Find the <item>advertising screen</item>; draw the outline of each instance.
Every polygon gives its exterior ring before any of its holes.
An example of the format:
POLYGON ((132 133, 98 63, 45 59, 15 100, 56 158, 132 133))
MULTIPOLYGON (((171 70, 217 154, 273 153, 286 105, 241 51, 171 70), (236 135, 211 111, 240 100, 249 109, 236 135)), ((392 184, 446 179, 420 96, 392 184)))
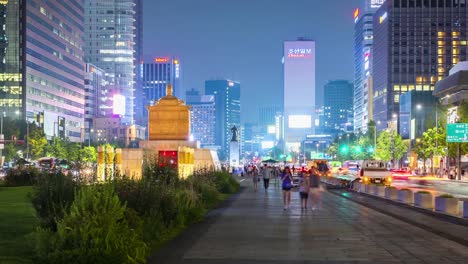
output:
POLYGON ((288 127, 291 128, 311 128, 312 126, 312 119, 311 115, 289 115, 288 118, 288 127))
POLYGON ((113 114, 116 115, 125 115, 125 106, 126 108, 125 98, 124 96, 119 94, 115 94, 113 97, 113 114))
POLYGON ((261 148, 264 149, 270 149, 274 147, 274 142, 272 141, 262 141, 261 144, 261 148))

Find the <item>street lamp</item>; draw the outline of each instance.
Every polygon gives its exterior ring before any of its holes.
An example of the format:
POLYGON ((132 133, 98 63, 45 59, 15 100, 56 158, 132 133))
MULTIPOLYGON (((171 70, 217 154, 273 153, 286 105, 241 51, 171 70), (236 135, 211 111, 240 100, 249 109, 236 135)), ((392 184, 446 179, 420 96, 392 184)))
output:
MULTIPOLYGON (((376 157, 376 133, 377 135, 376 125, 372 125, 367 127, 373 127, 374 131, 374 149, 373 147, 374 160, 376 157)), ((379 122, 380 124, 380 121, 379 122)))
POLYGON ((316 144, 316 147, 317 159, 319 155, 318 156, 319 150, 319 143, 316 144))
POLYGON ((88 147, 90 147, 91 137, 92 139, 92 134, 94 131, 94 129, 90 129, 90 132, 88 136, 88 147))

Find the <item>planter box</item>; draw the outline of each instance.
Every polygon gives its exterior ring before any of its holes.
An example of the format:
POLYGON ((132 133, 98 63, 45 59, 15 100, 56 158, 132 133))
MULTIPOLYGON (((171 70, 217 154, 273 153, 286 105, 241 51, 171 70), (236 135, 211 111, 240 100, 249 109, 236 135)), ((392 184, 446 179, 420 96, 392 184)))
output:
POLYGON ((468 218, 468 201, 463 201, 463 216, 464 218, 468 218))
POLYGON ((416 206, 427 209, 433 209, 434 207, 432 194, 428 193, 418 193, 418 192, 414 194, 414 202, 415 206, 416 206))
POLYGON ((385 186, 381 185, 376 185, 374 188, 374 193, 372 193, 376 196, 383 197, 385 196, 385 186))
POLYGON ((410 190, 398 190, 397 199, 398 201, 409 204, 413 204, 414 200, 413 192, 410 190))
POLYGON ((373 185, 369 184, 365 184, 364 187, 364 192, 367 194, 371 194, 371 193, 373 189, 373 185))
POLYGON ((459 208, 458 204, 459 200, 456 198, 452 198, 436 197, 435 200, 435 210, 437 211, 446 213, 454 215, 458 215, 459 213, 459 208))
POLYGON ((353 185, 353 190, 359 192, 360 190, 361 183, 359 182, 354 182, 353 185))
POLYGON ((395 187, 386 187, 385 190, 385 198, 388 199, 393 200, 397 200, 398 196, 398 189, 395 187))

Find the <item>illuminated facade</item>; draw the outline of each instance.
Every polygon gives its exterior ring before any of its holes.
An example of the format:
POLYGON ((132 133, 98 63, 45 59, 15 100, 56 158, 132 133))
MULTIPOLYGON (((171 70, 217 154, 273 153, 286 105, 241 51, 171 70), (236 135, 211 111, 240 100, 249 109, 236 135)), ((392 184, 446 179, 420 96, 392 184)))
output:
POLYGON ((22 30, 24 22, 24 12, 21 11, 20 7, 23 8, 18 1, 2 1, 0 4, 0 20, 3 27, 0 27, 0 80, 2 84, 0 95, 0 104, 1 110, 7 116, 11 118, 23 118, 25 110, 24 99, 24 78, 23 80, 24 68, 22 62, 24 54, 20 53, 22 47, 24 47, 23 31, 22 30))
MULTIPOLYGON (((215 144, 220 147, 219 156, 221 160, 229 160, 229 146, 231 139, 231 128, 235 126, 240 129, 240 111, 241 107, 240 98, 240 83, 235 81, 227 80, 209 80, 205 82, 205 95, 213 95, 215 99, 215 113, 216 117, 215 134, 215 144)), ((240 139, 241 143, 242 139, 240 139)))
POLYGON ((112 101, 109 95, 108 90, 108 83, 107 78, 105 72, 101 69, 91 64, 85 64, 85 78, 84 82, 85 94, 85 116, 84 123, 85 141, 91 140, 90 132, 93 127, 93 118, 100 117, 108 117, 112 115, 113 109, 112 101))
POLYGON ((351 82, 344 80, 333 80, 335 81, 330 81, 325 85, 324 104, 324 117, 321 126, 325 133, 335 135, 339 134, 340 132, 352 130, 352 125, 349 121, 349 117, 353 117, 353 85, 351 82))
POLYGON ((134 121, 135 82, 138 80, 135 73, 139 73, 139 69, 134 69, 141 62, 136 60, 141 58, 141 43, 136 44, 136 41, 141 41, 141 16, 141 0, 84 0, 85 6, 85 27, 85 42, 84 46, 85 54, 85 62, 93 64, 104 70, 107 75, 109 83, 109 88, 112 94, 118 94, 125 97, 125 112, 123 113, 121 121, 125 124, 132 124, 134 121))
POLYGON ((179 98, 182 98, 186 95, 181 96, 182 93, 180 83, 181 69, 180 60, 176 58, 162 57, 157 57, 151 62, 143 64, 142 71, 142 85, 145 105, 154 105, 158 100, 166 95, 166 85, 171 84, 174 91, 174 95, 179 98))
POLYGON ((115 116, 113 117, 101 117, 93 118, 93 130, 90 134, 92 142, 96 142, 99 144, 108 143, 112 143, 124 147, 128 147, 135 148, 139 146, 139 141, 144 140, 146 132, 146 128, 138 125, 124 125, 121 117, 115 116))
POLYGON ((373 56, 373 89, 374 97, 373 120, 377 122, 379 131, 388 127, 397 127, 399 110, 400 95, 408 91, 433 91, 436 82, 448 75, 449 71, 458 61, 467 60, 468 46, 468 16, 467 0, 447 1, 440 0, 420 1, 409 1, 387 0, 376 13, 373 20, 374 33, 373 56))
POLYGON ((42 128, 48 137, 57 136, 79 142, 83 137, 84 103, 84 68, 82 47, 83 43, 83 1, 79 0, 62 1, 56 2, 40 0, 28 1, 0 1, 1 20, 3 25, 0 31, 1 38, 0 43, 0 73, 3 85, 0 95, 0 106, 7 116, 14 118, 23 118, 30 122, 36 122, 42 128))
POLYGON ((353 104, 354 114, 354 127, 355 131, 361 131, 365 132, 367 129, 367 125, 372 116, 372 63, 373 25, 373 15, 385 0, 363 0, 360 8, 355 9, 353 16, 355 21, 354 36, 354 65, 355 69, 354 84, 354 100, 353 104))
POLYGON ((315 95, 316 95, 315 78, 315 42, 310 40, 300 39, 296 41, 288 41, 284 42, 283 50, 284 54, 283 61, 283 79, 284 83, 283 94, 283 108, 285 120, 284 135, 284 140, 286 144, 286 148, 297 148, 305 138, 306 134, 312 134, 313 130, 313 121, 316 104, 315 95))
POLYGON ((278 105, 271 105, 267 106, 259 106, 257 112, 258 110, 258 123, 262 128, 263 133, 266 133, 269 126, 274 126, 275 124, 275 117, 278 113, 282 113, 282 107, 278 105))
POLYGON ((186 92, 186 104, 191 106, 191 122, 192 120, 191 133, 194 140, 199 140, 202 147, 211 147, 216 145, 215 140, 216 111, 215 103, 215 99, 214 95, 200 95, 200 92, 193 89, 186 92))

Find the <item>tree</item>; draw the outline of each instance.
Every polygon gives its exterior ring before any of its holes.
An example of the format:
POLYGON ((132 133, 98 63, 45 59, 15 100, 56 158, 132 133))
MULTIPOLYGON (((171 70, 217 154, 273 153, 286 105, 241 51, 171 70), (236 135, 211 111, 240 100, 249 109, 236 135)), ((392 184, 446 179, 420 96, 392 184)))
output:
POLYGON ((425 172, 426 166, 425 166, 427 158, 430 158, 431 154, 427 145, 427 143, 424 139, 418 138, 413 148, 413 151, 419 156, 417 157, 423 159, 424 165, 423 163, 424 169, 425 172))
POLYGON ((43 156, 47 142, 46 136, 43 130, 34 125, 31 125, 29 131, 29 135, 27 139, 27 144, 29 145, 32 156, 37 159, 38 158, 43 156))
POLYGON ((399 135, 394 131, 391 132, 383 131, 379 135, 377 141, 377 149, 376 155, 377 159, 388 161, 394 159, 394 161, 401 159, 406 152, 409 147, 405 144, 400 135, 399 135))
POLYGON ((12 161, 16 156, 17 158, 17 153, 18 149, 16 145, 13 143, 7 143, 4 145, 3 154, 5 157, 5 161, 7 162, 12 161))
POLYGON ((71 142, 67 140, 65 143, 66 153, 66 159, 70 161, 78 161, 80 160, 81 152, 81 148, 80 144, 72 142, 71 142))
POLYGON ((61 139, 57 137, 54 137, 50 143, 46 148, 46 156, 50 157, 54 157, 60 159, 66 159, 67 157, 67 152, 65 144, 65 142, 61 139))
POLYGON ((92 163, 96 162, 97 158, 97 152, 95 147, 91 146, 87 147, 84 147, 84 148, 80 150, 80 160, 86 163, 92 163))

